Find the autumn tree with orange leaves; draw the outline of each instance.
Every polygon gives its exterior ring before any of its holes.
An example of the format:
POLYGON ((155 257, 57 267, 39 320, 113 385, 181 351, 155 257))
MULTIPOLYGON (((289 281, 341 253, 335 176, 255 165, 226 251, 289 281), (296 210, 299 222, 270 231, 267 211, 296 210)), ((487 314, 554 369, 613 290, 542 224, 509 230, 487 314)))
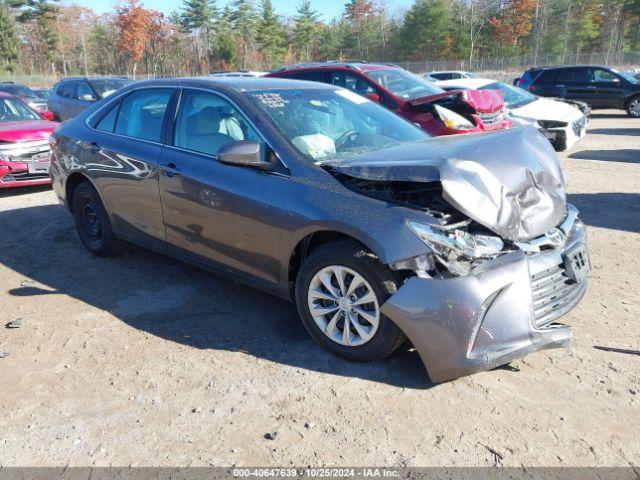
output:
POLYGON ((519 39, 528 35, 532 28, 532 19, 539 0, 506 0, 502 8, 500 17, 494 17, 489 20, 490 25, 494 27, 495 36, 500 40, 514 47, 516 46, 519 39))
POLYGON ((156 19, 159 14, 154 11, 146 9, 141 5, 140 0, 126 0, 125 4, 120 6, 116 7, 116 15, 115 22, 117 26, 119 34, 117 41, 117 46, 120 52, 124 54, 132 65, 132 72, 135 79, 138 65, 142 59, 147 45, 155 38, 156 19))

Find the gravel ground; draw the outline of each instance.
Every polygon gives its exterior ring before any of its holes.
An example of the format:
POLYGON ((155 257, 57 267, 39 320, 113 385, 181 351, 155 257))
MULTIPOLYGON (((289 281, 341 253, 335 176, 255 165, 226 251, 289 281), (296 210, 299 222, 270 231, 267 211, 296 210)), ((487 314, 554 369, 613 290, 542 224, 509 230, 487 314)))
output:
POLYGON ((299 465, 484 466, 488 465, 619 466, 640 465, 640 367, 640 341, 637 320, 640 315, 640 122, 610 111, 593 114, 588 137, 562 156, 572 202, 579 207, 588 226, 593 273, 586 299, 564 319, 575 328, 572 351, 556 350, 535 353, 506 367, 435 386, 431 385, 415 352, 403 351, 380 363, 356 364, 331 356, 309 339, 291 304, 159 255, 131 247, 119 257, 106 260, 89 255, 79 242, 70 217, 48 188, 0 194, 0 351, 9 355, 0 359, 0 466, 299 465), (20 319, 20 328, 4 328, 5 323, 20 319))

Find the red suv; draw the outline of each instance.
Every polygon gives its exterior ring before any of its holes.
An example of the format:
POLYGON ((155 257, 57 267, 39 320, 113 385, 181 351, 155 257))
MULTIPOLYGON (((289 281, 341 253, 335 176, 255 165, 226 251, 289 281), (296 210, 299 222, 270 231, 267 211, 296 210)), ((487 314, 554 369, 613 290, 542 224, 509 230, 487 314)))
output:
POLYGON ((504 105, 501 92, 493 90, 463 90, 445 91, 424 79, 397 66, 359 62, 328 62, 293 65, 272 72, 266 76, 322 82, 331 84, 348 89, 383 105, 409 120, 435 136, 485 131, 509 128, 512 122, 504 119, 503 109, 504 105))
POLYGON ((0 92, 0 189, 15 187, 47 184, 51 183, 49 172, 51 149, 49 143, 49 137, 59 124, 45 119, 45 112, 37 112, 20 99, 7 93, 0 92))

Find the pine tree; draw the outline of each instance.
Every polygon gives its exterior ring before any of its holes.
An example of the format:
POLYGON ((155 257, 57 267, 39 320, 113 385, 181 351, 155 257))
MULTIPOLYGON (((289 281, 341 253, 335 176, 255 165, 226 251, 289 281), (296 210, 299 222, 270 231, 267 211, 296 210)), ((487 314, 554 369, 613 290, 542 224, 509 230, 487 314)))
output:
POLYGON ((250 54, 254 47, 258 17, 255 8, 253 1, 249 0, 235 0, 232 5, 233 10, 232 19, 233 27, 238 35, 240 54, 242 61, 242 68, 246 69, 250 54))
POLYGON ((267 63, 270 68, 282 62, 286 52, 287 36, 286 29, 274 11, 271 0, 262 0, 261 5, 261 17, 258 24, 257 35, 257 43, 260 50, 264 56, 267 63))
POLYGON ((294 47, 300 59, 304 61, 309 61, 315 52, 318 38, 320 17, 317 11, 311 8, 311 0, 303 0, 299 5, 297 9, 297 13, 294 19, 294 30, 293 37, 294 47))
POLYGON ((203 69, 206 69, 204 58, 207 58, 211 64, 212 59, 211 36, 215 19, 219 13, 214 0, 183 0, 183 7, 180 24, 185 32, 191 33, 196 53, 196 69, 199 73, 203 73, 203 69))
POLYGON ((227 69, 236 63, 237 56, 236 42, 233 30, 233 13, 230 6, 227 4, 215 24, 216 37, 215 40, 215 55, 217 59, 216 68, 223 69, 227 69))
POLYGON ((19 47, 18 39, 16 34, 10 9, 4 2, 0 1, 0 72, 7 71, 12 72, 15 68, 15 63, 18 59, 19 47))
POLYGON ((438 57, 445 45, 445 40, 450 22, 449 12, 443 0, 416 0, 407 13, 399 35, 399 39, 403 53, 410 58, 438 57))
POLYGON ((183 11, 181 16, 182 24, 186 31, 192 32, 199 30, 207 30, 212 27, 214 20, 218 13, 215 1, 209 0, 183 0, 183 11))

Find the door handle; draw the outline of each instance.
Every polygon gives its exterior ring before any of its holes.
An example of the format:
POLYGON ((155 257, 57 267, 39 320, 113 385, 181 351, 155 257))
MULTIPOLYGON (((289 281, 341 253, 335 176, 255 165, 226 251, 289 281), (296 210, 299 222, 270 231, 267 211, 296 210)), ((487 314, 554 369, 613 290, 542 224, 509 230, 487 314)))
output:
POLYGON ((565 88, 565 85, 563 84, 558 84, 554 86, 556 86, 556 88, 565 88))
POLYGON ((161 169, 167 177, 169 177, 180 176, 181 172, 179 168, 173 163, 171 161, 171 163, 159 165, 161 169))
POLYGON ((596 86, 587 86, 586 88, 590 90, 593 90, 597 88, 596 86))

